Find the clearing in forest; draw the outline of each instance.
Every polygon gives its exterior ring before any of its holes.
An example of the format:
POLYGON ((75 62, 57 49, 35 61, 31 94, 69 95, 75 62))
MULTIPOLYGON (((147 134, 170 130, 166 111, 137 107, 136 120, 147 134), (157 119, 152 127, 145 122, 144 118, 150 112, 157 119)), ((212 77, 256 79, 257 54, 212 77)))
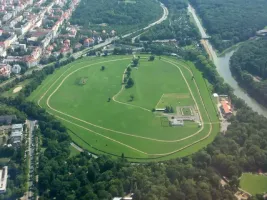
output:
MULTIPOLYGON (((140 59, 137 67, 131 67, 130 74, 126 69, 132 63, 132 56, 112 56, 92 59, 84 58, 62 67, 47 77, 45 81, 33 92, 29 98, 58 118, 66 126, 73 141, 81 147, 97 154, 102 153, 118 156, 123 155, 129 159, 146 161, 150 159, 164 160, 174 157, 187 155, 197 151, 210 143, 219 131, 219 126, 215 108, 201 73, 191 64, 165 57, 157 58, 152 62, 147 59, 140 59), (194 110, 194 114, 198 115, 197 121, 183 120, 183 126, 173 126, 171 122, 173 120, 180 122, 164 112, 152 112, 157 106, 171 105, 175 108, 181 106, 185 115, 189 115, 189 110, 194 110), (126 76, 132 79, 133 84, 127 90, 122 80, 126 76), (105 66, 105 70, 101 70, 101 66, 105 66)), ((150 55, 141 55, 141 58, 147 57, 150 55)))

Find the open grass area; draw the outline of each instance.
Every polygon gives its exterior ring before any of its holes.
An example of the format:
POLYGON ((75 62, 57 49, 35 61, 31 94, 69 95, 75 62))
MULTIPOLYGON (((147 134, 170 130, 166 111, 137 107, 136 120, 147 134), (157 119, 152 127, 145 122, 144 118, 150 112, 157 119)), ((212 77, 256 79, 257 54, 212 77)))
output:
POLYGON ((6 91, 3 93, 1 94, 5 97, 15 97, 20 93, 20 89, 17 88, 20 88, 20 86, 22 90, 32 79, 27 79, 23 81, 19 83, 19 84, 7 91, 6 91), (18 89, 17 92, 16 89, 18 89))
POLYGON ((192 64, 165 57, 151 61, 141 58, 139 68, 132 68, 131 75, 135 83, 133 87, 126 89, 122 83, 122 79, 125 69, 131 63, 132 56, 111 56, 92 59, 86 58, 76 61, 57 70, 44 81, 32 94, 28 99, 34 101, 54 115, 65 124, 74 142, 83 148, 97 154, 104 153, 119 156, 123 153, 127 157, 133 160, 142 160, 153 159, 162 160, 174 157, 187 155, 196 151, 210 143, 219 131, 219 125, 218 120, 211 97, 201 73, 192 64), (186 122, 182 127, 169 127, 168 118, 158 112, 151 111, 159 102, 169 104, 174 107, 179 106, 195 106, 198 110, 203 126, 199 127, 196 122, 186 122), (101 65, 105 65, 105 71, 100 71, 101 65), (82 80, 83 85, 77 84, 82 80), (130 95, 134 97, 130 102, 130 95))
POLYGON ((171 93, 167 94, 163 94, 160 99, 156 106, 156 108, 166 108, 166 106, 170 106, 174 107, 181 106, 189 106, 194 105, 194 102, 189 93, 188 94, 176 93, 171 93))
POLYGON ((243 173, 241 177, 240 183, 240 187, 246 191, 252 194, 253 195, 266 193, 267 191, 267 176, 255 174, 247 173, 243 173))

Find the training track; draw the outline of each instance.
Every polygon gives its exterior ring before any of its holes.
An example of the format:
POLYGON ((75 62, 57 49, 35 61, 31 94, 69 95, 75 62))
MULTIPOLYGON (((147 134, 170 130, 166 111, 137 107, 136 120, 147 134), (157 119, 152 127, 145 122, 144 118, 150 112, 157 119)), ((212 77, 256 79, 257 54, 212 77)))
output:
MULTIPOLYGON (((54 91, 50 94, 46 101, 46 105, 52 110, 58 113, 79 121, 92 126, 119 134, 125 135, 130 137, 134 137, 158 142, 169 143, 179 142, 190 138, 198 134, 203 130, 205 125, 208 124, 209 128, 208 134, 203 137, 202 138, 176 150, 166 153, 159 153, 153 154, 142 151, 131 146, 104 135, 88 128, 80 125, 72 121, 66 119, 57 115, 54 115, 58 118, 69 123, 88 131, 98 135, 128 148, 138 152, 150 156, 165 156, 176 153, 196 144, 208 138, 213 130, 213 125, 219 122, 215 122, 211 123, 211 120, 203 100, 198 86, 194 78, 193 81, 197 89, 201 102, 203 106, 209 122, 207 123, 203 123, 202 114, 200 111, 199 106, 195 98, 188 82, 185 77, 181 68, 182 67, 189 71, 189 72, 193 77, 193 73, 189 67, 181 64, 178 65, 177 63, 173 61, 168 59, 162 58, 163 61, 168 63, 176 67, 180 72, 189 90, 196 105, 198 112, 200 116, 200 120, 202 124, 201 128, 198 131, 191 135, 177 140, 162 140, 146 137, 144 137, 127 133, 106 128, 86 121, 55 109, 49 103, 51 98, 57 91, 67 78, 76 72, 82 69, 90 67, 94 65, 101 64, 108 62, 113 62, 117 61, 131 59, 129 58, 125 58, 121 59, 117 59, 99 62, 88 65, 78 68, 66 75, 62 81, 58 85, 54 91)), ((74 65, 71 65, 66 71, 59 76, 41 96, 38 101, 38 104, 41 108, 40 102, 44 97, 58 81, 62 77, 73 68, 74 65)), ((123 90, 123 85, 119 92, 112 98, 115 102, 129 106, 134 106, 140 108, 144 110, 149 111, 149 110, 141 107, 121 102, 120 102, 115 99, 123 90)), ((44 86, 46 86, 51 82, 49 82, 44 86)))

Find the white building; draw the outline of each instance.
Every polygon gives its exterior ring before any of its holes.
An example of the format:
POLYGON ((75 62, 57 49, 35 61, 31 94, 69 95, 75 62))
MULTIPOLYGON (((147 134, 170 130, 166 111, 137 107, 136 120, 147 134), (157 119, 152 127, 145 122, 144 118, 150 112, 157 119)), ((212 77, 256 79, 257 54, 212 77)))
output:
POLYGON ((12 132, 15 131, 23 132, 23 124, 13 124, 12 127, 12 132))
POLYGON ((13 124, 11 128, 11 132, 12 130, 10 137, 10 139, 13 145, 15 146, 19 146, 22 140, 23 136, 23 124, 13 124))
POLYGON ((19 74, 21 72, 21 68, 20 65, 16 64, 12 67, 12 72, 16 74, 19 74))
POLYGON ((184 126, 184 121, 179 119, 178 119, 175 118, 171 120, 171 125, 174 126, 184 126))
POLYGON ((8 170, 8 166, 4 166, 1 170, 0 168, 0 193, 5 193, 6 191, 7 184, 8 170))

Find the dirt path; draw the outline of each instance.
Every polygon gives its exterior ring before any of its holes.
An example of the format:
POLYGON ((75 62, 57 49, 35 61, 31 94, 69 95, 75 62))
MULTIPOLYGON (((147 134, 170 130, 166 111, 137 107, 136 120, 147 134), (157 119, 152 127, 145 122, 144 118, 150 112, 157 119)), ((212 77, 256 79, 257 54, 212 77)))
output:
MULTIPOLYGON (((205 109, 206 115, 207 115, 209 119, 209 123, 203 123, 203 124, 200 130, 199 130, 195 133, 187 137, 177 140, 160 140, 152 138, 144 137, 136 135, 126 133, 114 130, 99 126, 83 120, 67 114, 58 110, 55 109, 50 106, 49 102, 51 98, 64 82, 68 77, 77 71, 87 67, 89 67, 96 64, 100 64, 105 62, 109 62, 121 60, 126 60, 124 59, 115 59, 117 60, 112 60, 100 62, 85 66, 81 68, 77 69, 66 76, 60 83, 55 90, 51 93, 47 99, 46 103, 49 108, 54 111, 61 114, 71 118, 90 125, 101 129, 121 134, 128 136, 144 139, 153 141, 169 143, 178 142, 185 140, 194 136, 200 133, 204 128, 204 124, 209 124, 210 128, 208 134, 202 138, 192 143, 174 151, 166 153, 156 154, 150 154, 146 152, 141 151, 135 148, 130 146, 111 138, 101 134, 88 128, 68 120, 56 115, 56 117, 81 128, 96 134, 109 140, 127 147, 140 153, 148 155, 160 156, 169 155, 178 152, 204 140, 209 137, 212 131, 212 127, 214 123, 211 123, 210 118, 207 111, 203 100, 200 94, 200 91, 195 80, 194 79, 194 83, 197 89, 202 103, 205 109)), ((169 63, 177 67, 186 83, 192 96, 195 103, 196 103, 198 112, 199 112, 199 108, 191 89, 182 71, 178 65, 173 61, 165 59, 163 59, 164 61, 169 63)), ((47 93, 51 88, 66 72, 66 70, 48 89, 41 97, 38 102, 39 107, 40 106, 40 102, 47 93)), ((182 67, 186 69, 193 75, 192 70, 187 67, 183 65, 181 65, 182 67)), ((117 95, 123 90, 123 88, 113 97, 113 101, 117 95)), ((201 122, 203 122, 201 114, 200 115, 201 122)), ((130 106, 132 106, 131 103, 130 106)), ((128 59, 130 58, 125 58, 128 59)))
MULTIPOLYGON (((117 94, 112 97, 113 101, 117 103, 133 107, 139 108, 146 111, 151 112, 151 110, 144 108, 140 106, 135 105, 126 103, 125 102, 121 102, 117 100, 116 101, 116 97, 117 97, 121 94, 125 87, 124 86, 123 84, 120 90, 117 94)), ((126 71, 127 71, 127 68, 131 65, 129 64, 126 68, 123 74, 122 79, 122 83, 123 83, 126 71)))
MULTIPOLYGON (((87 65, 89 66, 85 66, 74 71, 69 74, 62 80, 58 86, 50 95, 47 99, 46 103, 49 108, 54 111, 61 114, 66 116, 84 123, 101 129, 128 136, 144 139, 152 141, 162 142, 171 143, 179 142, 190 138, 198 134, 204 129, 204 125, 196 132, 195 133, 181 139, 175 140, 164 140, 156 139, 148 137, 139 136, 135 134, 131 134, 103 127, 89 122, 73 116, 58 110, 52 107, 49 102, 51 98, 57 91, 68 77, 77 71, 84 68, 89 67, 92 65, 87 65)), ((182 74, 184 79, 186 82, 192 96, 193 96, 193 94, 188 83, 183 74, 182 74)), ((174 65, 181 71, 179 72, 183 73, 177 65, 174 65)), ((194 97, 193 99, 196 105, 197 103, 194 97)), ((202 123, 202 118, 200 113, 200 119, 202 123)), ((49 86, 52 87, 53 85, 49 86)), ((172 65, 174 64, 172 63, 171 63, 172 65)), ((113 60, 116 61, 118 60, 113 60)), ((102 63, 97 63, 100 64, 102 63)))

